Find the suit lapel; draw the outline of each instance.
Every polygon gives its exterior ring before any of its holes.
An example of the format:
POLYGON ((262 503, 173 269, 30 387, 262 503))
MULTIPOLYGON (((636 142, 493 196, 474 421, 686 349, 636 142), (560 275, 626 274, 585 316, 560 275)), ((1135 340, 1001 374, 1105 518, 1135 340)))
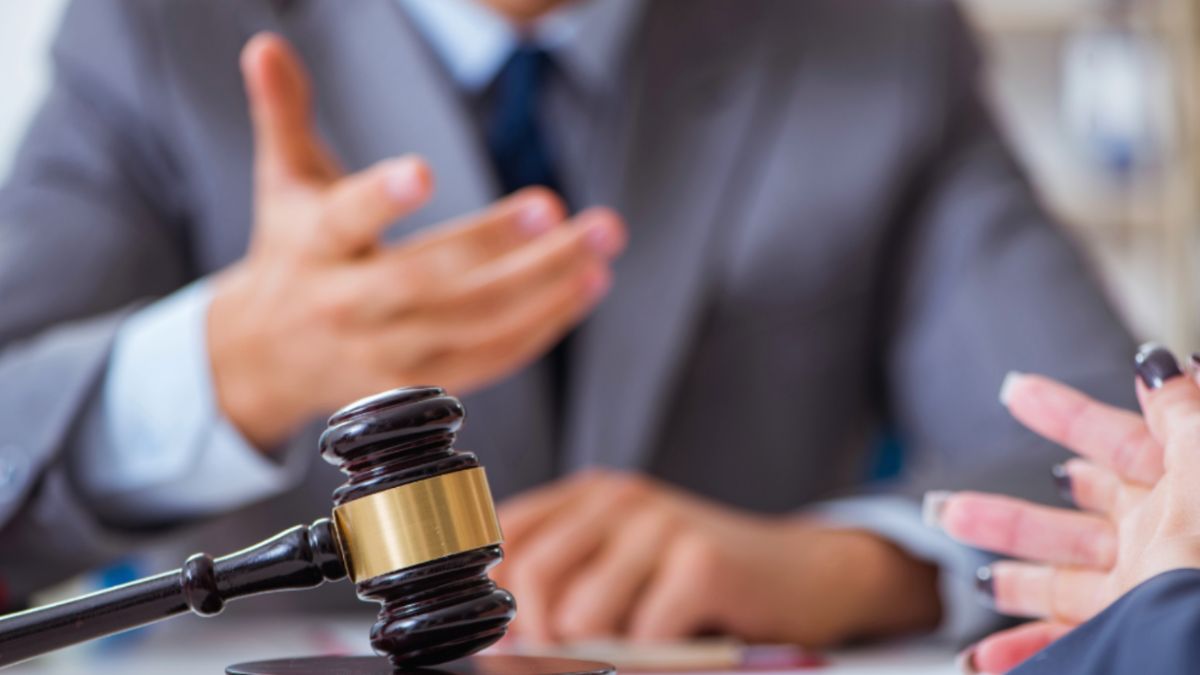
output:
POLYGON ((751 172, 741 165, 754 128, 764 138, 761 102, 766 74, 763 68, 749 67, 757 48, 746 36, 753 32, 755 3, 750 3, 734 18, 722 3, 658 1, 649 6, 635 52, 622 145, 599 163, 616 182, 597 189, 628 218, 631 238, 627 253, 617 262, 613 291, 579 333, 568 430, 569 465, 573 468, 597 464, 636 469, 647 464, 678 375, 687 358, 692 337, 713 277, 711 266, 720 222, 736 222, 738 200, 751 172))

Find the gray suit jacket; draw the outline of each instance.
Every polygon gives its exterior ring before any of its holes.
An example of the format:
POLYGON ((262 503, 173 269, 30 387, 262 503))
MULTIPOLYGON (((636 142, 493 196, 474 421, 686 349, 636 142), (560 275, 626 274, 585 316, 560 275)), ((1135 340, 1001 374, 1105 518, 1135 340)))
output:
MULTIPOLYGON (((1128 361, 1134 347, 1070 244, 1045 216, 989 118, 976 89, 976 56, 958 13, 940 0, 658 0, 646 3, 607 104, 565 124, 587 142, 569 183, 574 204, 610 204, 628 217, 632 244, 617 266, 615 290, 578 332, 558 444, 547 379, 538 365, 466 399, 470 417, 459 446, 479 453, 501 498, 585 465, 637 469, 734 505, 778 513, 851 491, 860 483, 877 433, 885 424, 901 437, 909 457, 896 491, 973 487, 1042 496, 1053 451, 1016 426, 995 400, 1004 373, 1011 369, 1049 373, 1108 400, 1131 404, 1128 361)), ((498 195, 470 110, 392 0, 80 0, 70 8, 55 47, 56 81, 0 197, 0 456, 7 468, 0 492, 0 576, 19 594, 126 550, 136 538, 80 499, 69 460, 102 441, 80 430, 80 421, 94 406, 115 331, 129 311, 237 260, 246 249, 251 217, 251 134, 238 66, 238 50, 253 32, 270 28, 294 40, 314 74, 323 131, 351 170, 406 151, 428 156, 442 186, 431 206, 397 227, 406 233, 486 204, 498 195)), ((195 536, 216 553, 326 512, 337 472, 315 466, 299 490, 209 523, 195 536)), ((310 428, 297 441, 314 444, 310 428)))

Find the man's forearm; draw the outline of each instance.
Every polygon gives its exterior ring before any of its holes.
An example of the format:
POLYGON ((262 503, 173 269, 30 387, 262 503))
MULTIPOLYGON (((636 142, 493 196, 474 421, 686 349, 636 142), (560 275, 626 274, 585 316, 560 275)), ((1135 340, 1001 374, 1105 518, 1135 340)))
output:
POLYGON ((890 541, 868 531, 849 531, 846 545, 850 555, 846 568, 855 576, 854 583, 846 585, 847 604, 851 611, 852 627, 846 637, 850 640, 887 637, 900 634, 933 631, 942 622, 942 605, 939 593, 939 570, 936 565, 915 558, 890 541))

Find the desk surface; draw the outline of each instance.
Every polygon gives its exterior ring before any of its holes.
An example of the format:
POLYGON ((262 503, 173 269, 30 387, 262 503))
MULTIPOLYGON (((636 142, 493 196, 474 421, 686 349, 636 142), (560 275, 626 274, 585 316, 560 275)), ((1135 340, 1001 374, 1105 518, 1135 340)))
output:
MULTIPOLYGON (((216 675, 224 672, 224 667, 233 663, 282 657, 331 653, 370 653, 367 641, 369 621, 347 619, 307 620, 228 616, 211 619, 183 617, 131 633, 63 651, 4 671, 4 675, 34 675, 86 673, 97 675, 216 675)), ((846 675, 955 675, 952 649, 927 642, 909 642, 829 654, 829 667, 795 672, 846 675)))

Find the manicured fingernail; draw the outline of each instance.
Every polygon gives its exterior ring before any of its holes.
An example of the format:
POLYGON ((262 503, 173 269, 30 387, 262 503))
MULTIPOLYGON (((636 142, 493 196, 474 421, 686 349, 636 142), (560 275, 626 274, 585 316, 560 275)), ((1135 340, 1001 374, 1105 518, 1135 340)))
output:
POLYGON ((974 662, 975 652, 978 645, 972 644, 957 654, 955 661, 955 666, 959 671, 965 675, 978 675, 978 671, 974 662))
POLYGON ((1190 357, 1190 361, 1193 371, 1200 372, 1200 353, 1193 353, 1190 357))
POLYGON ((1012 393, 1024 374, 1017 371, 1009 371, 1006 375, 1003 381, 998 395, 1000 403, 1006 407, 1009 405, 1012 393))
POLYGON ((941 519, 948 501, 952 497, 954 493, 950 491, 930 491, 925 493, 922 505, 922 519, 925 525, 932 528, 941 528, 941 519))
POLYGON ((1135 358, 1136 372, 1148 389, 1155 390, 1161 388, 1166 382, 1182 374, 1177 361, 1172 353, 1164 347, 1155 343, 1145 343, 1139 350, 1135 358))
POLYGON ((517 219, 518 225, 523 232, 531 236, 540 235, 552 229, 555 223, 551 206, 541 199, 530 202, 521 209, 517 219))
POLYGON ((1051 472, 1054 483, 1061 498, 1073 506, 1075 503, 1072 488, 1072 480, 1066 465, 1061 463, 1053 466, 1051 472))
POLYGON ((387 189, 389 193, 396 201, 405 203, 415 201, 421 198, 424 189, 422 171, 421 167, 414 161, 400 160, 387 177, 387 189))
POLYGON ((975 586, 980 602, 990 608, 995 608, 995 599, 994 576, 991 566, 984 566, 977 569, 975 581, 975 586))

